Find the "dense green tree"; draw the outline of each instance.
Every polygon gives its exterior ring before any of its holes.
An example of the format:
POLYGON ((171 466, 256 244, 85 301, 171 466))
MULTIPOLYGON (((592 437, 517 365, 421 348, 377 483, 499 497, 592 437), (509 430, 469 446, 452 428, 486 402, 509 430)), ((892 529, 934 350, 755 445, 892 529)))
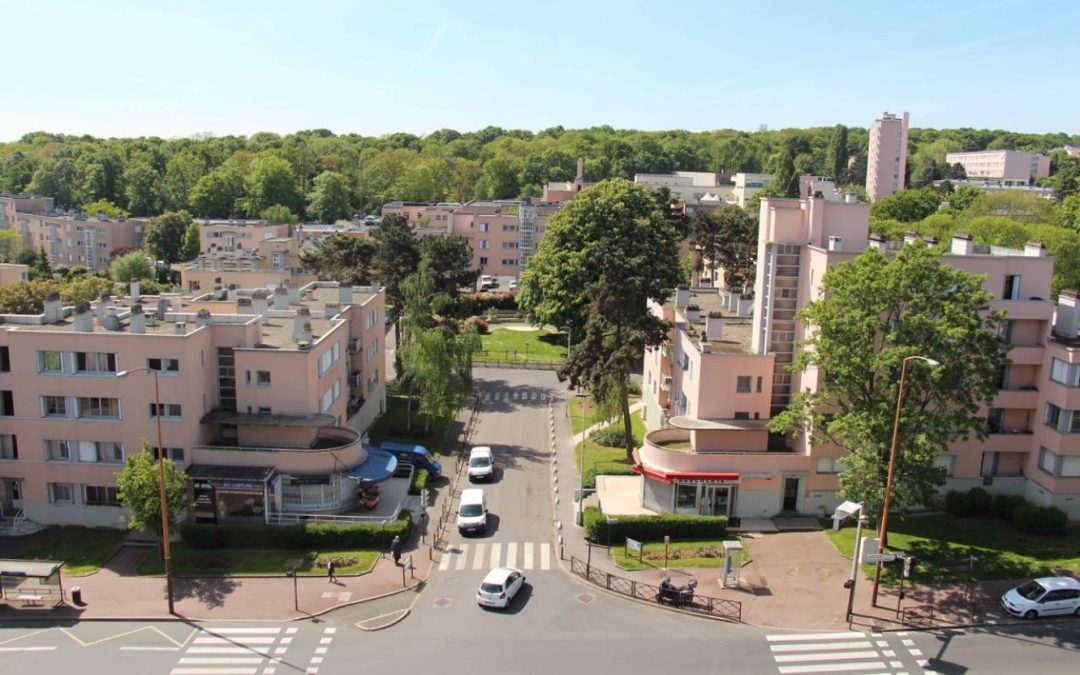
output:
POLYGON ((70 157, 62 157, 57 159, 48 159, 36 169, 28 186, 28 190, 33 193, 53 197, 56 205, 61 208, 73 208, 76 204, 76 188, 77 174, 74 162, 70 157))
POLYGON ((161 175, 146 161, 141 161, 136 163, 127 165, 123 173, 123 179, 125 187, 125 193, 128 199, 127 209, 136 216, 146 216, 160 213, 162 201, 161 194, 161 175))
POLYGON ((757 218, 751 215, 737 205, 727 205, 716 210, 713 215, 719 226, 720 235, 712 250, 716 258, 716 262, 724 269, 726 285, 730 288, 752 288, 755 275, 757 250, 758 228, 757 218))
POLYGON ((88 203, 83 205, 82 210, 86 212, 88 216, 93 217, 100 214, 112 219, 125 218, 128 216, 128 212, 110 201, 103 199, 88 203))
POLYGON ((779 158, 775 170, 773 180, 770 186, 769 193, 776 196, 792 198, 799 197, 799 175, 796 171, 794 157, 790 151, 784 149, 779 158))
POLYGON ((1052 201, 1044 199, 1033 193, 1017 190, 1004 190, 995 192, 986 192, 973 199, 964 212, 967 217, 987 215, 1006 217, 1028 224, 1047 223, 1054 222, 1054 205, 1052 201))
POLYGON ((308 197, 308 216, 318 222, 333 223, 340 219, 349 219, 353 212, 351 204, 351 191, 346 177, 339 173, 326 170, 314 179, 314 188, 308 197))
POLYGON ((177 212, 168 212, 150 219, 147 225, 145 235, 146 245, 157 259, 171 264, 183 261, 183 239, 188 228, 193 222, 190 214, 184 210, 177 212))
POLYGON ((305 269, 312 271, 320 280, 335 281, 350 284, 367 284, 371 278, 371 269, 377 248, 376 244, 369 240, 342 234, 334 234, 318 242, 314 248, 301 251, 300 260, 305 269))
POLYGON ((937 211, 942 201, 941 194, 930 188, 904 190, 878 200, 871 207, 870 214, 872 219, 891 219, 903 222, 917 222, 937 211))
POLYGON ((7 193, 22 193, 30 185, 35 169, 34 161, 25 153, 21 150, 14 150, 0 165, 0 192, 7 193))
MULTIPOLYGON (((141 452, 131 453, 127 458, 123 469, 116 476, 119 500, 130 512, 130 526, 134 529, 161 534, 162 516, 160 494, 160 469, 157 464, 154 450, 144 439, 141 452)), ((170 522, 186 503, 186 490, 187 476, 176 468, 171 459, 164 458, 165 484, 167 518, 170 522)))
POLYGON ((945 470, 935 465, 935 459, 955 440, 986 437, 985 407, 992 405, 998 368, 1007 362, 1006 347, 997 332, 1001 316, 990 310, 991 295, 982 288, 983 278, 940 263, 933 251, 922 245, 905 246, 891 262, 873 248, 849 262, 832 266, 823 278, 823 299, 813 300, 797 315, 807 330, 807 349, 798 352, 792 372, 815 368, 825 373, 819 390, 794 393, 789 407, 769 423, 773 431, 798 431, 810 435, 813 443, 831 441, 848 451, 840 478, 840 495, 845 499, 865 503, 869 514, 881 514, 902 360, 919 355, 941 363, 935 370, 920 361, 909 362, 905 383, 892 502, 893 511, 933 503, 938 488, 945 483, 945 470))
POLYGON ((1057 163, 1056 173, 1051 178, 1051 183, 1053 187, 1055 197, 1059 202, 1074 194, 1080 193, 1080 157, 1061 156, 1057 163))
POLYGON ((14 263, 19 253, 24 247, 24 242, 22 237, 15 229, 0 229, 0 262, 5 263, 14 263))
POLYGON ((837 124, 834 128, 830 137, 825 164, 829 177, 833 178, 838 185, 846 181, 848 154, 848 128, 841 124, 837 124))
POLYGON ((561 374, 576 386, 586 384, 598 394, 605 395, 615 388, 621 401, 627 453, 633 446, 627 389, 628 374, 639 364, 645 347, 660 344, 665 337, 664 324, 648 310, 647 301, 663 302, 681 279, 676 232, 663 218, 654 199, 645 188, 623 180, 609 180, 583 191, 549 221, 542 243, 523 274, 519 305, 535 325, 567 326, 584 338, 572 349, 561 374))
POLYGON ((967 185, 961 185, 950 193, 947 198, 948 210, 952 213, 956 214, 964 212, 972 203, 975 199, 982 195, 984 191, 975 186, 967 185))
POLYGON ((1080 194, 1074 194, 1065 198, 1061 206, 1059 213, 1059 221, 1060 225, 1076 232, 1080 232, 1080 194))
POLYGON ((238 204, 243 195, 243 177, 234 167, 221 167, 199 178, 190 192, 189 201, 195 214, 204 218, 226 218, 236 215, 239 211, 238 204))
POLYGON ((80 204, 98 201, 117 202, 127 201, 123 189, 123 160, 112 148, 102 148, 82 153, 75 162, 77 176, 76 196, 80 204))
POLYGON ((206 165, 203 159, 190 152, 182 152, 171 157, 167 160, 161 187, 163 206, 166 210, 181 210, 194 208, 191 202, 191 194, 199 180, 205 173, 206 165))
MULTIPOLYGON (((406 218, 400 214, 388 214, 383 217, 379 227, 372 234, 378 248, 373 263, 378 272, 378 280, 385 289, 388 311, 396 313, 402 302, 401 285, 404 279, 418 270, 420 261, 420 250, 418 240, 406 218)), ((397 336, 400 340, 400 331, 397 336)))
POLYGON ((301 211, 301 198, 297 178, 288 162, 274 155, 260 155, 253 160, 244 181, 245 194, 244 209, 249 216, 256 217, 268 207, 277 204, 286 206, 296 213, 301 211))
POLYGON ((51 293, 59 293, 63 287, 61 283, 50 279, 36 279, 28 281, 18 281, 0 286, 0 313, 7 314, 41 314, 44 310, 44 298, 51 293))
POLYGON ((280 224, 293 225, 300 223, 300 218, 287 207, 279 204, 275 204, 263 210, 259 217, 271 224, 282 225, 280 224))
POLYGON ((472 268, 473 252, 468 239, 461 235, 443 235, 429 235, 421 238, 419 247, 421 260, 427 263, 426 267, 431 275, 435 278, 437 290, 455 296, 460 288, 473 286, 479 276, 479 271, 472 268))
POLYGON ((184 261, 194 260, 199 256, 201 247, 200 243, 201 229, 197 222, 192 222, 185 231, 181 244, 181 256, 184 261))
POLYGON ((38 250, 33 262, 30 266, 29 275, 31 279, 51 279, 53 274, 51 262, 45 251, 44 246, 40 246, 38 250))
POLYGON ((484 163, 481 178, 477 181, 476 191, 479 196, 490 199, 508 199, 517 197, 520 191, 519 174, 519 166, 515 158, 507 155, 499 155, 484 163))
POLYGON ((112 260, 109 267, 109 274, 115 281, 124 284, 136 279, 141 280, 154 278, 154 268, 152 263, 144 252, 138 251, 133 251, 112 260))

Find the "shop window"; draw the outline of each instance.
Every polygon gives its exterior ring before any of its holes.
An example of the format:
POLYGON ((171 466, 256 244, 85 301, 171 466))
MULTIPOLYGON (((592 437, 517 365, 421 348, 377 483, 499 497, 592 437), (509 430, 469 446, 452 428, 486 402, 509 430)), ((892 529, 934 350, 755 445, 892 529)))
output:
POLYGON ((697 496, 698 488, 697 484, 678 484, 676 491, 676 509, 697 509, 697 496))

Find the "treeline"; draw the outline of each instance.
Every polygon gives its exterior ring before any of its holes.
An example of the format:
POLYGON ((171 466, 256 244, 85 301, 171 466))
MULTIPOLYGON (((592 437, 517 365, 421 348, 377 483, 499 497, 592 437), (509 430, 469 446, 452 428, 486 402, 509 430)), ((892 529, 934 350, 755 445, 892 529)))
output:
MULTIPOLYGON (((199 217, 261 217, 271 208, 280 221, 286 208, 296 219, 328 221, 376 211, 387 201, 465 201, 476 198, 516 198, 540 195, 544 182, 573 179, 578 156, 585 157, 585 177, 588 181, 678 170, 770 172, 793 165, 795 172, 830 176, 845 184, 864 184, 868 130, 838 126, 745 132, 722 130, 705 132, 617 130, 606 126, 572 130, 556 127, 537 132, 492 127, 464 133, 445 128, 425 136, 402 133, 373 137, 311 129, 287 135, 263 132, 248 136, 104 139, 35 132, 0 146, 0 192, 34 192, 54 197, 60 208, 115 210, 137 217, 184 209, 199 217)), ((1080 145, 1080 136, 965 129, 915 129, 910 133, 910 170, 914 185, 948 174, 943 157, 948 151, 1011 148, 1043 153, 1067 143, 1080 145)))

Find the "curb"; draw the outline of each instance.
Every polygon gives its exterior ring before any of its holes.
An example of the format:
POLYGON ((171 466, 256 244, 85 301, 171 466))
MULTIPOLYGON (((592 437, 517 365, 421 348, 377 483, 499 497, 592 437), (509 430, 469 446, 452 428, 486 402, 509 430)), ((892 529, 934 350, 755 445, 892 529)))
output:
POLYGON ((376 616, 366 620, 354 623, 354 627, 366 632, 375 632, 389 628, 401 622, 411 613, 411 609, 408 608, 376 616), (366 627, 362 624, 375 620, 384 618, 385 617, 392 617, 384 623, 370 627, 366 627))

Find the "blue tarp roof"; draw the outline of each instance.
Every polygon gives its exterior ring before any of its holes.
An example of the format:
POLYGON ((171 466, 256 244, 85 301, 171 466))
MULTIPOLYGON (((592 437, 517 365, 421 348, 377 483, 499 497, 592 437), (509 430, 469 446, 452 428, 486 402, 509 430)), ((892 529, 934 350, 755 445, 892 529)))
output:
POLYGON ((397 458, 391 454, 368 447, 364 448, 368 451, 367 459, 356 467, 346 472, 344 476, 356 480, 360 485, 374 484, 382 482, 390 478, 396 470, 397 464, 397 458))

